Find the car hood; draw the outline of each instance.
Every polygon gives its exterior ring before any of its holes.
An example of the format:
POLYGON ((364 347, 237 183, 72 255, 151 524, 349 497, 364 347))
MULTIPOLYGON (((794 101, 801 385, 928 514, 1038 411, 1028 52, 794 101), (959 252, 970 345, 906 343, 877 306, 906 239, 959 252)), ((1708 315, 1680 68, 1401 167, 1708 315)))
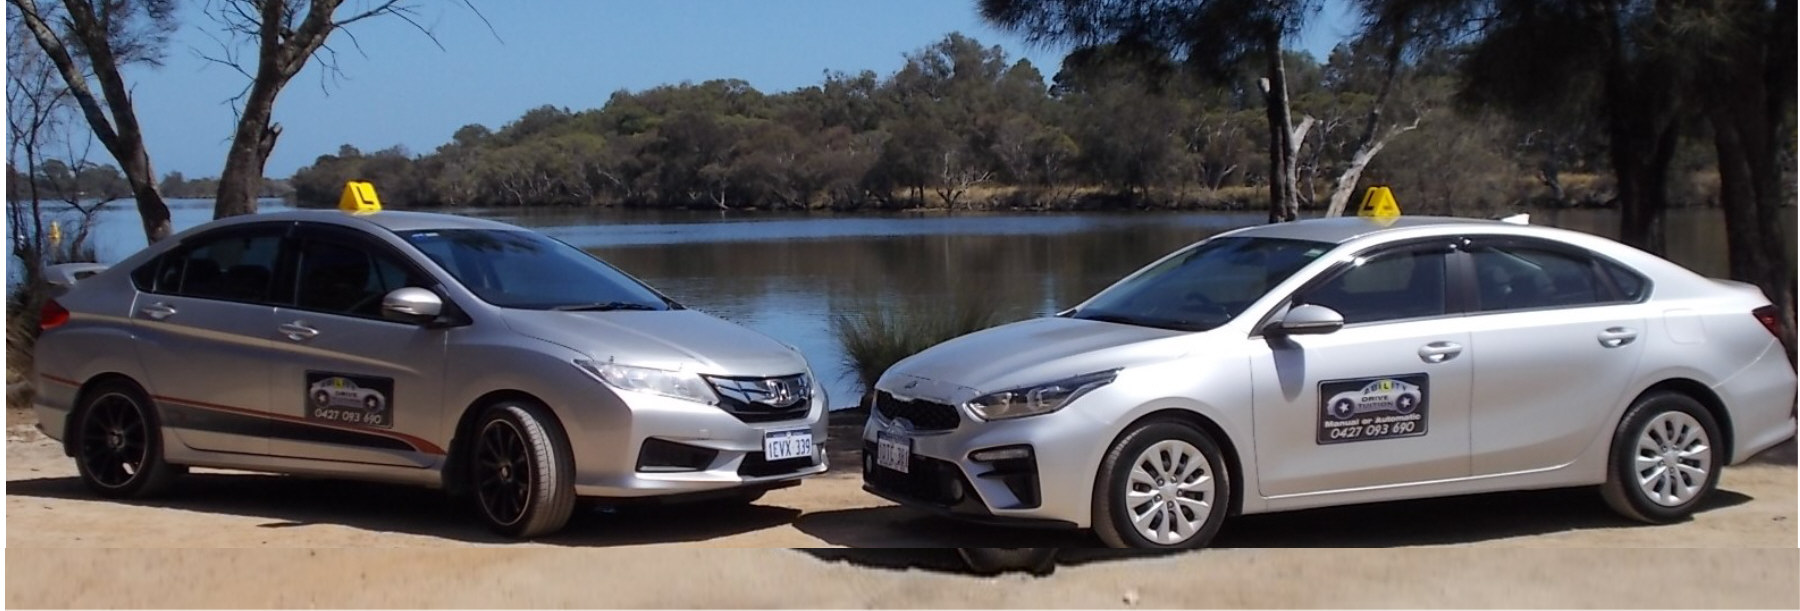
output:
POLYGON ((614 360, 620 364, 730 376, 775 376, 799 374, 807 370, 806 360, 797 350, 756 331, 691 309, 658 311, 571 312, 532 310, 507 310, 503 315, 508 326, 516 332, 587 354, 598 361, 614 360))
POLYGON ((1049 316, 1000 326, 950 340, 894 364, 876 387, 905 396, 949 403, 961 403, 982 394, 1050 382, 1069 377, 1177 357, 1184 353, 1192 342, 1180 341, 1192 333, 1124 324, 1049 316))

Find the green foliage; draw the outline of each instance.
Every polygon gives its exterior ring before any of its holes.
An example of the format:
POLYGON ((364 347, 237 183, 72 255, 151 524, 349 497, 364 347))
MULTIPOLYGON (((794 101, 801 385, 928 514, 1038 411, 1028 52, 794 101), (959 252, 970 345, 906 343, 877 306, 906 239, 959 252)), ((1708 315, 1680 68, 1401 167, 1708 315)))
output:
POLYGON ((836 314, 832 320, 832 330, 844 348, 845 358, 841 364, 849 376, 854 376, 863 389, 871 389, 885 371, 901 360, 942 342, 996 325, 1002 320, 992 304, 971 296, 958 299, 951 304, 908 304, 896 306, 892 301, 876 307, 855 309, 856 314, 836 314))
MULTIPOLYGON (((318 158, 292 178, 301 205, 334 206, 346 180, 373 180, 390 208, 486 206, 617 206, 729 209, 1082 208, 1241 208, 1268 192, 1268 130, 1255 65, 1242 64, 1227 78, 1214 80, 1181 66, 1171 54, 1138 41, 1086 47, 1070 53, 1048 83, 1039 68, 965 36, 953 34, 907 55, 905 65, 890 75, 827 73, 818 85, 768 94, 732 79, 615 92, 597 109, 539 107, 500 127, 466 125, 435 150, 416 156, 395 148, 371 154, 349 147, 318 158)), ((1406 164, 1377 162, 1364 181, 1390 181, 1406 203, 1444 211, 1506 208, 1526 203, 1572 204, 1556 176, 1596 173, 1606 162, 1599 124, 1558 114, 1535 120, 1450 103, 1461 85, 1452 52, 1407 54, 1381 113, 1388 125, 1424 116, 1418 129, 1395 140, 1387 155, 1404 152, 1406 164), (1458 190, 1427 182, 1441 176, 1462 176, 1470 187, 1458 190)), ((1298 194, 1302 210, 1319 210, 1364 134, 1365 117, 1382 90, 1388 59, 1381 39, 1361 39, 1338 47, 1324 65, 1301 53, 1285 56, 1296 115, 1316 117, 1317 125, 1300 145, 1298 194)), ((1704 202, 1709 194, 1698 188, 1689 202, 1704 202)))

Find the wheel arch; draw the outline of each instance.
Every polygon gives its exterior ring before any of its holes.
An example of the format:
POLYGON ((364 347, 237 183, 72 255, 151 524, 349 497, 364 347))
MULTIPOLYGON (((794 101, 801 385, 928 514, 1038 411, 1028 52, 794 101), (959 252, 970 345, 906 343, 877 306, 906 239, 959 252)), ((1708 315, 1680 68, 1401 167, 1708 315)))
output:
MULTIPOLYGON (((1729 413, 1721 398, 1708 386, 1690 378, 1677 377, 1663 380, 1650 386, 1633 398, 1630 405, 1634 405, 1648 395, 1658 392, 1671 392, 1690 397, 1702 405, 1713 418, 1719 429, 1721 437, 1720 443, 1725 457, 1732 456, 1734 445, 1733 428, 1729 413)), ((1623 415, 1615 425, 1615 429, 1623 424, 1623 415)))
POLYGON ((74 433, 76 420, 84 408, 85 403, 94 389, 108 382, 118 382, 131 386, 147 400, 147 409, 157 409, 154 398, 143 385, 129 375, 115 371, 107 371, 90 376, 78 387, 71 407, 64 417, 63 433, 61 443, 65 456, 75 457, 74 439, 77 437, 74 433))
POLYGON ((544 407, 543 411, 566 434, 567 428, 557 413, 545 401, 533 394, 518 389, 502 389, 488 392, 478 397, 463 409, 459 416, 450 441, 441 477, 443 489, 454 495, 466 492, 464 473, 466 469, 466 455, 469 445, 468 440, 473 436, 481 413, 490 406, 509 401, 522 402, 544 407))
POLYGON ((1218 443, 1227 463, 1231 498, 1226 516, 1241 515, 1246 487, 1246 477, 1238 446, 1225 429, 1209 416, 1191 409, 1175 407, 1168 407, 1154 410, 1138 417, 1120 429, 1106 447, 1113 447, 1129 431, 1144 423, 1156 420, 1171 420, 1195 426, 1210 436, 1218 443))

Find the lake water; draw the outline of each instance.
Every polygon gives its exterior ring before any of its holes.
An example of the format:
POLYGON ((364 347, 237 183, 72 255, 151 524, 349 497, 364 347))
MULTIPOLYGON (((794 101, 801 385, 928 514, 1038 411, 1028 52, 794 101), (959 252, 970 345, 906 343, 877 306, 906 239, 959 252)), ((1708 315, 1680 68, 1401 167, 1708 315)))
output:
MULTIPOLYGON (((856 404, 861 392, 841 364, 843 356, 830 326, 834 314, 869 312, 878 307, 917 308, 948 304, 974 294, 1001 308, 1006 319, 1048 314, 1076 303, 1164 253, 1227 229, 1263 222, 1263 214, 1169 213, 812 215, 675 211, 482 209, 458 211, 535 228, 597 254, 690 307, 742 324, 801 348, 839 407, 856 404)), ((1672 259, 1702 273, 1721 277, 1726 271, 1723 222, 1717 210, 1686 210, 1673 213, 1669 238, 1672 259)), ((104 211, 93 237, 101 261, 117 261, 145 244, 135 210, 123 202, 104 211)), ((1533 222, 1613 235, 1617 215, 1601 210, 1534 213, 1533 222)), ((211 200, 171 201, 177 231, 207 221, 211 214, 211 200)), ((288 207, 277 200, 263 202, 265 212, 288 207)))

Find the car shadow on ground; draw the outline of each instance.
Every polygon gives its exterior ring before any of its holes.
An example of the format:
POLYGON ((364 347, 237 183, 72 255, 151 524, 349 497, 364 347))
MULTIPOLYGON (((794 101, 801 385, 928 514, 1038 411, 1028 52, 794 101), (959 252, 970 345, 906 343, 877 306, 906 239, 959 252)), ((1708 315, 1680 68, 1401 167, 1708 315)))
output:
MULTIPOLYGON (((1236 517, 1228 521, 1212 543, 1211 548, 1368 548, 1466 544, 1492 540, 1602 528, 1656 527, 1624 519, 1611 511, 1591 488, 1489 494, 1393 502, 1236 517)), ((948 549, 930 550, 916 548, 991 547, 1060 547, 1059 566, 1150 555, 1154 552, 1098 549, 1102 544, 1088 532, 1013 528, 958 522, 893 506, 877 508, 814 513, 801 516, 793 525, 802 532, 846 549, 803 550, 817 558, 869 566, 964 572, 960 559, 948 549)), ((1697 512, 1702 513, 1749 503, 1753 497, 1719 488, 1697 512)))
MULTIPOLYGON (((396 485, 263 474, 194 473, 180 479, 176 489, 159 499, 106 502, 264 519, 263 528, 291 528, 331 524, 372 531, 403 533, 471 543, 514 543, 480 525, 470 504, 453 501, 440 491, 396 485)), ((799 510, 764 505, 738 506, 728 511, 709 510, 705 505, 646 506, 604 510, 581 503, 566 528, 535 543, 568 546, 611 546, 704 541, 793 523, 799 510)), ((101 500, 72 476, 6 481, 6 495, 94 501, 101 500)))

